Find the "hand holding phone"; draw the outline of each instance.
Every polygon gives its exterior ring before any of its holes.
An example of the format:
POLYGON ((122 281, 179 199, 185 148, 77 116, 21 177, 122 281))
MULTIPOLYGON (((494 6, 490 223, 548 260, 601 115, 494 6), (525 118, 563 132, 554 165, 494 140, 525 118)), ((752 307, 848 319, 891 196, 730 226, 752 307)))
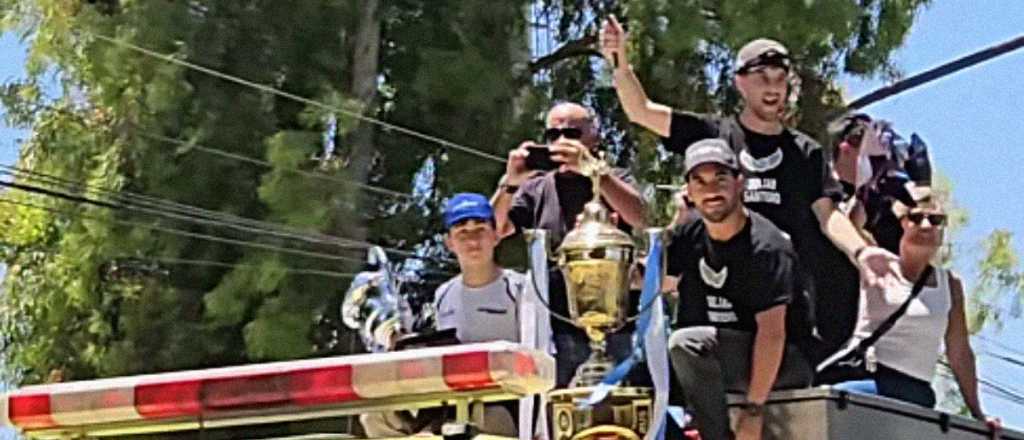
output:
POLYGON ((547 171, 557 169, 559 164, 552 160, 550 149, 545 145, 535 145, 527 147, 528 154, 526 158, 526 165, 527 169, 535 171, 547 171))

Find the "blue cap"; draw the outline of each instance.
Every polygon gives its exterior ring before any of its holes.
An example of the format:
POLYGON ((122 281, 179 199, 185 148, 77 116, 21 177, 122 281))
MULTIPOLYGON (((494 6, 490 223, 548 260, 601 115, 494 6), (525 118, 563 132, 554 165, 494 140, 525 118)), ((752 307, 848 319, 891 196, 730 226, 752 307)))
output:
POLYGON ((450 198, 446 205, 444 212, 444 220, 446 228, 450 228, 454 225, 469 219, 477 219, 487 221, 494 221, 494 212, 487 198, 483 195, 475 193, 459 193, 450 198))

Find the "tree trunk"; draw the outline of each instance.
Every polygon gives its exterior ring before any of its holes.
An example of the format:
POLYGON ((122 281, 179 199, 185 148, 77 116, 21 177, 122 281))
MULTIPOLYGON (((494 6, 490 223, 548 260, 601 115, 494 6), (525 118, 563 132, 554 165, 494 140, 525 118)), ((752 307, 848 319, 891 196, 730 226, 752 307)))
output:
MULTIPOLYGON (((376 103, 379 68, 379 52, 381 37, 380 0, 362 0, 360 4, 359 26, 354 39, 352 59, 351 96, 360 102, 364 113, 372 113, 376 103)), ((366 122, 361 122, 349 133, 347 142, 351 147, 351 154, 348 166, 348 177, 355 182, 367 182, 371 164, 375 150, 375 126, 366 122)), ((364 240, 367 234, 365 225, 361 222, 342 221, 337 223, 343 236, 358 240, 364 240)), ((375 206, 370 197, 374 196, 355 190, 352 199, 357 210, 362 211, 363 207, 375 206)), ((361 213, 357 212, 354 218, 361 218, 361 213)))

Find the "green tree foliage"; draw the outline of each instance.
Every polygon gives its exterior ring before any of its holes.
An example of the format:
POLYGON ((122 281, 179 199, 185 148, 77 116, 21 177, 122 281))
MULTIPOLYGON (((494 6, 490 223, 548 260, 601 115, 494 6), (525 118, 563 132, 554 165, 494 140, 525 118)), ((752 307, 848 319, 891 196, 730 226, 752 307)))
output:
MULTIPOLYGON (((597 109, 612 160, 635 169, 647 182, 671 184, 679 172, 652 137, 626 123, 594 46, 600 20, 610 11, 627 18, 633 37, 633 64, 653 99, 686 109, 730 112, 738 99, 729 89, 732 52, 753 36, 777 37, 790 47, 801 65, 800 128, 823 134, 825 116, 840 104, 835 80, 839 74, 892 75, 889 56, 901 43, 924 0, 553 1, 401 0, 384 2, 333 0, 196 0, 185 2, 126 0, 2 0, 3 28, 18 33, 31 45, 29 81, 6 86, 2 95, 12 123, 32 128, 32 137, 22 147, 21 167, 100 187, 150 195, 225 213, 409 249, 431 257, 441 255, 438 204, 453 191, 489 192, 504 169, 501 164, 155 59, 100 39, 105 35, 262 84, 433 135, 501 157, 524 139, 538 138, 541 112, 555 100, 580 100, 597 109), (411 201, 370 194, 355 187, 315 180, 289 171, 296 167, 416 195, 411 201), (210 155, 199 147, 210 147, 271 162, 270 169, 210 155), (551 53, 538 53, 537 27, 550 26, 551 53), (55 76, 62 87, 57 96, 44 97, 38 85, 55 76), (153 135, 182 139, 178 146, 157 140, 153 135)), ((6 205, 0 212, 4 260, 8 266, 0 312, 6 371, 18 383, 44 382, 54 374, 71 379, 295 358, 354 349, 337 322, 337 306, 347 281, 294 273, 295 268, 350 272, 360 265, 155 232, 146 226, 166 227, 358 258, 362 253, 326 244, 303 243, 8 191, 3 198, 40 205, 60 212, 6 205), (137 267, 123 262, 155 258, 217 261, 238 267, 160 264, 137 267)), ((434 260, 424 260, 428 267, 445 269, 434 260)))
POLYGON ((1024 299, 1024 271, 1021 267, 1019 257, 1013 245, 1013 234, 1009 231, 1000 229, 992 232, 982 243, 984 255, 977 263, 976 285, 972 289, 972 294, 969 300, 969 322, 972 332, 978 332, 987 325, 991 325, 1000 330, 1007 318, 1019 318, 1021 314, 1021 306, 1024 299))

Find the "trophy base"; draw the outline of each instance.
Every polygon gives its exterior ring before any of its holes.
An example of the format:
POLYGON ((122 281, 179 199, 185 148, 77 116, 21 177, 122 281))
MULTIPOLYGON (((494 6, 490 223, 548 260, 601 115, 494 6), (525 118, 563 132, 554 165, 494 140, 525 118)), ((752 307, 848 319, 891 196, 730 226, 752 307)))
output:
POLYGON ((582 364, 578 366, 576 372, 571 380, 569 384, 569 389, 573 388, 592 387, 598 385, 614 368, 614 364, 611 358, 606 355, 602 349, 593 349, 590 357, 582 364))
POLYGON ((653 401, 651 388, 642 387, 615 387, 603 401, 591 407, 581 407, 581 403, 585 402, 595 388, 581 387, 552 391, 548 395, 552 440, 622 439, 627 440, 640 440, 650 428, 653 401))

